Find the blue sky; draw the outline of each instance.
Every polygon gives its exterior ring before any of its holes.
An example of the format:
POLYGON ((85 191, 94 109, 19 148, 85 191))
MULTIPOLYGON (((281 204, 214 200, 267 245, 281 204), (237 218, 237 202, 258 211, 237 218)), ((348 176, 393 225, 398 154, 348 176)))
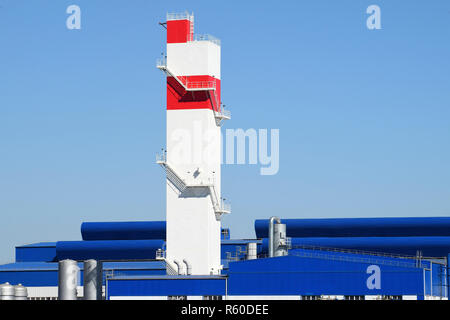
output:
POLYGON ((258 165, 224 165, 222 172, 223 195, 232 202, 233 213, 222 220, 230 228, 232 237, 254 237, 253 220, 275 215, 285 218, 420 216, 450 216, 450 1, 313 0, 299 1, 209 1, 87 0, 55 1, 0 0, 0 264, 14 260, 14 246, 35 242, 80 239, 80 226, 83 221, 161 220, 165 218, 164 172, 154 163, 154 155, 165 143, 165 87, 163 74, 155 68, 155 61, 165 50, 165 30, 157 24, 165 19, 166 12, 194 11, 196 32, 212 34, 222 40, 222 98, 234 117, 223 128, 280 129, 280 170, 276 176, 260 176, 258 165), (68 30, 66 8, 72 4, 79 5, 82 13, 81 30, 68 30), (366 9, 371 3, 381 7, 381 30, 368 30, 366 9))

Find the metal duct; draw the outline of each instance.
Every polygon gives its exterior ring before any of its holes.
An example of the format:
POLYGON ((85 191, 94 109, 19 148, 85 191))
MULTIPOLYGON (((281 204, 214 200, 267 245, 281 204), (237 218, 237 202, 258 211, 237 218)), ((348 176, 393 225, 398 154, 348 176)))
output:
POLYGON ((70 259, 82 261, 91 259, 98 260, 131 260, 156 259, 156 251, 164 246, 164 240, 111 240, 109 241, 59 241, 56 245, 56 259, 59 260, 70 259))
POLYGON ((192 273, 192 267, 189 262, 185 259, 183 259, 184 264, 185 262, 186 268, 186 273, 187 275, 191 275, 192 273))
POLYGON ((177 267, 177 274, 180 275, 182 274, 183 269, 181 264, 178 260, 174 260, 174 263, 177 267))
POLYGON ((166 240, 166 221, 132 221, 130 222, 86 222, 82 223, 81 228, 82 239, 90 241, 101 240, 149 240, 153 239, 166 240))

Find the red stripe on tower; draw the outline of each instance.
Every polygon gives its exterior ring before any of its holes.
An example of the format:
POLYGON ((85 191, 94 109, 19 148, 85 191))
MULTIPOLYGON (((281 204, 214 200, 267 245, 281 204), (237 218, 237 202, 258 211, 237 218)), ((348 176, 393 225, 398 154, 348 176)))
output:
POLYGON ((209 76, 186 76, 184 77, 178 77, 179 81, 172 77, 167 77, 167 110, 186 109, 212 109, 216 111, 220 111, 220 80, 209 76))
POLYGON ((185 43, 193 40, 193 35, 194 25, 193 16, 188 13, 182 14, 168 14, 167 24, 167 43, 185 43))

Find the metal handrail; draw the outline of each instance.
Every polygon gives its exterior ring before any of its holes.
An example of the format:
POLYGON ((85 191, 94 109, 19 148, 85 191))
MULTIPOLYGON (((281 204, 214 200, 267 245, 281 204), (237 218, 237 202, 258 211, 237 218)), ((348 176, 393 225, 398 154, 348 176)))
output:
MULTIPOLYGON (((378 252, 353 249, 349 249, 330 247, 325 247, 310 245, 296 245, 291 247, 293 248, 291 249, 309 249, 314 250, 327 251, 345 253, 346 253, 369 255, 387 257, 395 258, 412 259, 416 260, 418 256, 405 255, 389 253, 378 252)), ((421 257, 422 259, 426 259, 425 257, 421 257)))
POLYGON ((388 260, 372 258, 355 257, 341 256, 335 256, 318 253, 308 252, 303 251, 299 252, 290 252, 290 255, 304 257, 317 258, 322 259, 339 261, 358 262, 362 263, 381 264, 386 265, 399 266, 411 268, 418 268, 415 263, 411 262, 405 262, 388 260))
POLYGON ((166 56, 161 58, 156 59, 156 67, 159 69, 163 69, 169 73, 174 77, 184 86, 186 90, 193 89, 195 89, 216 90, 216 82, 214 81, 189 81, 187 76, 176 76, 171 72, 167 70, 167 60, 166 56))
POLYGON ((187 12, 179 13, 167 13, 166 18, 167 21, 176 20, 186 20, 193 21, 193 19, 194 15, 186 11, 187 12))

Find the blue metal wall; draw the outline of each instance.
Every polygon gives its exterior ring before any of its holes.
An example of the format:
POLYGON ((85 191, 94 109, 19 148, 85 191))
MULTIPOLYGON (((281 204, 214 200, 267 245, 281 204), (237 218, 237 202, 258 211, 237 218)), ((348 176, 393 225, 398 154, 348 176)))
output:
POLYGON ((220 296, 225 295, 226 289, 226 278, 222 277, 214 277, 192 276, 176 277, 166 276, 164 277, 149 277, 145 278, 141 277, 133 278, 134 277, 118 278, 108 280, 107 289, 107 298, 115 296, 212 296, 216 295, 220 296))
POLYGON ((367 268, 373 264, 366 263, 289 256, 281 257, 253 260, 229 263, 228 295, 235 295, 415 295, 424 296, 424 272, 422 268, 407 267, 379 264, 381 289, 370 289, 366 283, 371 275, 367 268))
POLYGON ((15 251, 16 257, 15 262, 32 262, 47 261, 45 262, 55 261, 56 255, 56 242, 49 242, 47 243, 41 243, 33 244, 22 246, 18 246, 15 251))

